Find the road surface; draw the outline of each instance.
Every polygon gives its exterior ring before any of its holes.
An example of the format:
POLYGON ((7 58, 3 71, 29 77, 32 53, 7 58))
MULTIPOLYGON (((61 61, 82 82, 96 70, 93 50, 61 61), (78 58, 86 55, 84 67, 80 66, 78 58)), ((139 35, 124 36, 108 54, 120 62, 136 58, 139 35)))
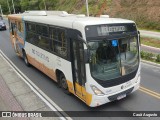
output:
POLYGON ((141 50, 152 53, 156 54, 160 54, 160 48, 150 47, 152 46, 147 46, 142 44, 141 46, 141 50))

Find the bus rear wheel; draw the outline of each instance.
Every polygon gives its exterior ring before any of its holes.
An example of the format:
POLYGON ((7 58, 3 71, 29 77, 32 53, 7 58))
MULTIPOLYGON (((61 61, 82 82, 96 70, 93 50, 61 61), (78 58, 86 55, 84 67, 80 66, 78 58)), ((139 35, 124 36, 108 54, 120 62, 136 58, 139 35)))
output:
POLYGON ((26 66, 30 66, 30 62, 29 64, 27 56, 24 50, 23 52, 23 58, 26 65, 26 66))
POLYGON ((68 89, 68 85, 65 77, 62 73, 60 76, 60 85, 64 92, 64 93, 69 94, 70 94, 69 90, 68 89))

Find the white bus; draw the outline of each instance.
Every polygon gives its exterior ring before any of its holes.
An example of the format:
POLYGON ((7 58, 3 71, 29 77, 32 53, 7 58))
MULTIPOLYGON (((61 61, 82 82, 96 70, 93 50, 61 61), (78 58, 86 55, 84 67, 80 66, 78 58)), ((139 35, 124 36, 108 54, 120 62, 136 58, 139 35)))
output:
POLYGON ((136 25, 134 21, 117 18, 108 18, 108 16, 94 17, 85 17, 85 15, 81 15, 69 14, 64 11, 28 11, 21 14, 17 14, 9 15, 8 17, 10 28, 10 35, 13 47, 18 56, 23 57, 26 65, 32 65, 57 82, 66 93, 72 93, 84 102, 91 107, 95 107, 115 100, 119 100, 125 97, 139 88, 140 84, 140 41, 139 43, 140 36, 137 30, 136 25))

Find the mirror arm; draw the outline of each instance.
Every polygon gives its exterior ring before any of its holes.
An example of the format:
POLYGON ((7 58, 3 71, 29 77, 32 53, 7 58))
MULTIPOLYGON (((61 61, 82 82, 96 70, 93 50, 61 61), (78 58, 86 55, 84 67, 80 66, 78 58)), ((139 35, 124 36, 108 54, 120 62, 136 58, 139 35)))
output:
POLYGON ((141 42, 140 35, 140 31, 138 31, 139 41, 141 47, 141 42))
POLYGON ((89 47, 88 43, 81 37, 78 35, 78 39, 80 40, 85 44, 86 44, 88 50, 89 47))

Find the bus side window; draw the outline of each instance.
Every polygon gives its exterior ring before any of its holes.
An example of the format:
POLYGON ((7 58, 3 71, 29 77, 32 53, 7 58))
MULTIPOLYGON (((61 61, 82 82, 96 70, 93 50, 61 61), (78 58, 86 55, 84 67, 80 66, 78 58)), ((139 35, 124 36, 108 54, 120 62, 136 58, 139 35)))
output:
POLYGON ((36 25, 36 32, 37 34, 41 34, 41 26, 40 25, 36 25))
POLYGON ((38 39, 36 38, 38 38, 35 32, 35 24, 31 23, 26 23, 27 33, 27 41, 35 45, 39 44, 38 43, 38 39))
POLYGON ((50 39, 48 37, 48 27, 46 25, 38 24, 36 26, 36 34, 38 41, 37 46, 38 46, 43 49, 50 51, 50 39))
POLYGON ((63 56, 63 57, 67 57, 67 44, 66 33, 64 29, 58 29, 57 33, 58 31, 58 41, 56 43, 56 47, 55 48, 56 52, 63 56))
POLYGON ((24 31, 22 22, 19 22, 18 24, 18 28, 19 32, 23 33, 24 31))
POLYGON ((49 36, 52 42, 51 45, 51 49, 54 53, 55 51, 55 41, 59 38, 57 36, 57 32, 56 28, 52 28, 54 27, 50 28, 49 32, 50 30, 50 35, 49 36))
POLYGON ((46 37, 48 37, 48 27, 44 25, 36 25, 36 33, 40 35, 42 35, 46 37))
POLYGON ((42 31, 42 35, 46 37, 48 37, 48 27, 47 26, 43 26, 41 27, 42 31))

